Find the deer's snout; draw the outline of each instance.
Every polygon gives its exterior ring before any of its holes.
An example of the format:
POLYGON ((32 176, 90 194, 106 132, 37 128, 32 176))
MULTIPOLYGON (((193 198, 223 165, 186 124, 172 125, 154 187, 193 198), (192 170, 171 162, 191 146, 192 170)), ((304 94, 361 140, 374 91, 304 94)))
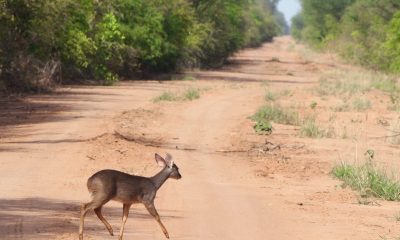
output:
POLYGON ((178 172, 171 174, 170 177, 177 180, 182 178, 181 174, 178 172))

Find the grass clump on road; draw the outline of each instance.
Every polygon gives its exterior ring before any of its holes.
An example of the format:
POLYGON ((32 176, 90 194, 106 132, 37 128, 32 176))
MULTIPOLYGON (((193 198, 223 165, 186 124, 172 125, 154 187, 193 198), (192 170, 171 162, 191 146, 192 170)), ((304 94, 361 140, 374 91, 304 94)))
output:
POLYGON ((278 97, 276 93, 269 91, 268 90, 265 96, 265 100, 268 101, 273 101, 277 100, 278 97))
POLYGON ((316 123, 314 118, 306 118, 301 126, 300 131, 300 135, 301 137, 318 138, 326 137, 327 135, 327 134, 324 130, 320 129, 318 125, 316 123))
POLYGON ((193 100, 200 98, 200 91, 198 89, 192 88, 190 88, 186 90, 183 94, 183 99, 186 100, 192 101, 193 100))
POLYGON ((260 108, 257 112, 257 113, 252 116, 251 119, 257 122, 259 122, 263 120, 271 121, 276 123, 290 125, 299 125, 299 117, 297 113, 284 109, 278 105, 274 104, 269 104, 271 105, 266 105, 260 108))
POLYGON ((268 90, 265 95, 265 100, 268 102, 273 102, 281 98, 282 97, 288 96, 292 94, 290 90, 286 89, 285 90, 278 92, 273 92, 268 90))
POLYGON ((355 100, 354 98, 353 105, 353 109, 360 112, 363 111, 367 110, 371 108, 371 102, 367 99, 360 98, 356 98, 355 100))
POLYGON ((251 118, 252 120, 256 122, 253 127, 256 132, 260 134, 271 134, 273 129, 272 122, 289 125, 299 125, 299 118, 297 113, 283 109, 279 105, 273 104, 269 104, 271 105, 266 105, 260 108, 251 118))
POLYGON ((153 102, 158 103, 156 102, 167 101, 191 101, 200 98, 200 90, 196 88, 189 88, 184 91, 185 92, 179 93, 172 92, 170 91, 166 91, 161 94, 153 99, 153 102))
POLYGON ((333 111, 338 112, 346 112, 350 111, 350 107, 348 103, 347 102, 343 102, 339 104, 332 108, 333 111))
POLYGON ((169 91, 166 91, 164 92, 160 95, 154 98, 153 101, 153 102, 168 101, 177 101, 178 99, 178 98, 177 94, 169 91))
POLYGON ((343 186, 348 186, 355 190, 359 192, 362 197, 376 197, 391 201, 400 201, 400 182, 394 175, 390 176, 387 173, 384 169, 379 169, 373 164, 371 160, 367 160, 364 164, 360 165, 354 165, 344 162, 341 163, 335 166, 332 171, 333 176, 343 181, 343 186))

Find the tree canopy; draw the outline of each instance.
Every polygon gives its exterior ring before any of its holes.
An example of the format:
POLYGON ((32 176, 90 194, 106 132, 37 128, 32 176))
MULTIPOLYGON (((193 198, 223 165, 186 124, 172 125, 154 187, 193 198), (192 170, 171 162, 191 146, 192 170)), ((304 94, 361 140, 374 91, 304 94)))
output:
POLYGON ((95 80, 103 84, 111 84, 123 77, 129 78, 138 77, 150 72, 154 73, 174 71, 183 67, 200 66, 216 66, 223 63, 225 59, 243 47, 257 46, 284 31, 285 23, 275 7, 277 0, 176 0, 172 1, 156 0, 114 0, 106 1, 84 0, 2 0, 0 4, 0 89, 14 89, 20 91, 29 91, 42 88, 57 81, 73 81, 85 79, 95 80))
POLYGON ((327 48, 336 50, 345 58, 353 61, 370 68, 391 72, 400 73, 400 2, 397 0, 328 0, 324 1, 312 0, 301 0, 303 11, 292 19, 292 35, 297 39, 308 43, 315 48, 323 49, 327 48))

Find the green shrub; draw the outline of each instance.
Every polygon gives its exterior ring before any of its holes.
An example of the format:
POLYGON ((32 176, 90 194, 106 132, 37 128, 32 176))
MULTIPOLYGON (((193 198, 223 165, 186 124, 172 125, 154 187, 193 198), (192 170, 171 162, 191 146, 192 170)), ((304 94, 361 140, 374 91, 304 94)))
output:
POLYGON ((270 121, 263 119, 259 119, 261 120, 257 121, 253 127, 256 132, 260 134, 271 134, 272 132, 272 125, 270 121))

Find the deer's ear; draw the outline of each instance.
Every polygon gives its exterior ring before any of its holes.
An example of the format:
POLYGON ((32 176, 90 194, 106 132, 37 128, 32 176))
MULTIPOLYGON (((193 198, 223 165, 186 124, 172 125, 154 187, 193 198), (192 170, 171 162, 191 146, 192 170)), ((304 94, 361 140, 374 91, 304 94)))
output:
POLYGON ((165 163, 171 168, 172 167, 174 163, 172 159, 172 156, 168 153, 167 152, 165 159, 165 163))
POLYGON ((155 157, 155 159, 157 163, 160 167, 165 167, 167 164, 164 158, 163 158, 158 154, 156 152, 155 157))

